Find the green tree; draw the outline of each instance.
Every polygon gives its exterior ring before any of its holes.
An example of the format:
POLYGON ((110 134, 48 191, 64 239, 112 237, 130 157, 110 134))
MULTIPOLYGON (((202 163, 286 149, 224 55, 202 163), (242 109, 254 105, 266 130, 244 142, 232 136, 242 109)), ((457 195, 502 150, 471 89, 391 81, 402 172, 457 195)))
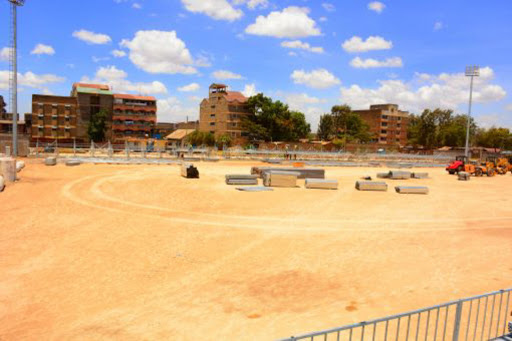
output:
POLYGON ((342 139, 346 142, 366 143, 370 141, 373 137, 369 130, 368 124, 357 114, 353 112, 350 106, 346 105, 336 105, 331 108, 331 114, 336 137, 342 139))
POLYGON ((98 113, 92 115, 87 128, 87 132, 89 139, 95 142, 100 142, 105 140, 106 124, 107 116, 107 112, 105 109, 101 109, 98 113))
POLYGON ((335 129, 334 125, 333 116, 330 114, 325 114, 320 116, 320 119, 317 131, 317 138, 321 140, 329 140, 333 137, 335 129))
POLYGON ((232 141, 231 136, 227 134, 223 134, 216 139, 216 144, 217 144, 219 148, 230 147, 232 143, 232 141))
POLYGON ((195 131, 188 135, 187 140, 188 143, 194 146, 200 146, 204 145, 209 146, 213 146, 215 143, 215 139, 214 135, 208 132, 203 132, 196 130, 195 131))
POLYGON ((512 149, 512 136, 509 129, 505 128, 495 127, 494 126, 488 129, 479 129, 477 136, 477 144, 480 146, 489 148, 512 149))

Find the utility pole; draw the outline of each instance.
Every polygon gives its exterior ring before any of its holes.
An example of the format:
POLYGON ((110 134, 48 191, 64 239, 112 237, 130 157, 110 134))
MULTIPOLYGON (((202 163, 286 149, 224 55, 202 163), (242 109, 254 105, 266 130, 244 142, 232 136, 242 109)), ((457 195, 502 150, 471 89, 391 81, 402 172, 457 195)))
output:
POLYGON ((17 6, 23 6, 25 1, 23 0, 8 0, 11 5, 11 23, 12 37, 10 53, 11 79, 10 78, 11 104, 11 109, 13 117, 12 120, 12 155, 17 158, 18 152, 18 139, 17 135, 18 131, 17 122, 18 117, 17 100, 17 6))
POLYGON ((473 83, 474 77, 479 77, 479 66, 475 65, 473 66, 467 66, 466 68, 465 75, 470 78, 470 86, 469 105, 467 119, 466 144, 465 142, 465 155, 468 159, 469 157, 469 148, 470 126, 471 115, 472 103, 473 83))

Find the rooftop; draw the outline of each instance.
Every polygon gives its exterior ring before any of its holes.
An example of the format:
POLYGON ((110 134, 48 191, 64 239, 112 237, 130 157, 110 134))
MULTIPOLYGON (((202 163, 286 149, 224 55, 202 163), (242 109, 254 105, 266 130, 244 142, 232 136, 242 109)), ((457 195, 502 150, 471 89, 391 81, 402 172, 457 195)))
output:
POLYGON ((125 99, 139 100, 150 101, 156 101, 156 98, 152 96, 131 95, 129 94, 114 94, 114 98, 125 99))
POLYGON ((165 139, 170 140, 181 140, 196 130, 194 129, 177 129, 177 130, 170 134, 165 137, 165 139))
POLYGON ((91 88, 96 89, 109 91, 110 89, 110 87, 108 85, 100 84, 79 83, 74 83, 73 86, 73 88, 91 88))
POLYGON ((98 94, 105 95, 111 95, 113 94, 112 91, 108 90, 101 89, 97 88, 85 87, 77 87, 75 88, 78 93, 98 94))
POLYGON ((239 101, 237 102, 243 103, 247 102, 248 98, 241 93, 242 92, 232 91, 228 91, 226 95, 224 95, 224 96, 228 102, 239 101))

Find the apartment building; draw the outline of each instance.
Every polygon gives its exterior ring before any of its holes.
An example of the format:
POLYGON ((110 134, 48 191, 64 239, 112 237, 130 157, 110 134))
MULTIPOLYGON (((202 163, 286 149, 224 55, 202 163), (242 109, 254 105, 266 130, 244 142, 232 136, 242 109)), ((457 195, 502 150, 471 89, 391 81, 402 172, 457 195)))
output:
POLYGON ((134 138, 142 138, 151 137, 156 124, 157 116, 157 111, 156 98, 149 96, 142 96, 122 94, 114 94, 113 108, 112 139, 115 141, 122 141, 134 138))
POLYGON ((200 105, 200 111, 199 130, 205 132, 210 132, 217 137, 226 134, 230 136, 234 141, 244 139, 246 135, 242 128, 241 122, 243 117, 250 114, 247 105, 248 98, 244 96, 241 92, 227 90, 227 86, 223 84, 212 84, 209 88, 209 97, 204 99, 200 105))
POLYGON ((32 112, 30 133, 32 140, 35 140, 52 142, 56 140, 70 142, 77 137, 77 101, 75 97, 61 96, 39 95, 35 94, 32 97, 32 112))
POLYGON ((352 112, 359 114, 364 121, 370 126, 370 132, 375 135, 373 142, 384 145, 398 145, 403 146, 407 145, 407 133, 409 122, 409 112, 399 110, 398 104, 378 104, 376 105, 371 105, 369 110, 355 110, 352 112))

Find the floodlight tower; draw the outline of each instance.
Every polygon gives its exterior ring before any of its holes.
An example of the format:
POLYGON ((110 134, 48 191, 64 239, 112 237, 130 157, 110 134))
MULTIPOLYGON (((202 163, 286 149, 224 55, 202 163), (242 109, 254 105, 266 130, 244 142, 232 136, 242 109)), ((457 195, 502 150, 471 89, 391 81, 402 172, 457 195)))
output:
POLYGON ((467 128, 466 135, 465 152, 465 156, 469 158, 469 145, 470 125, 472 102, 473 83, 474 77, 479 77, 479 66, 475 65, 471 66, 467 66, 465 72, 465 76, 470 77, 470 85, 469 106, 467 118, 467 128))
POLYGON ((25 0, 9 0, 11 7, 11 31, 12 35, 11 39, 10 56, 10 82, 11 104, 11 109, 13 117, 12 124, 12 155, 17 158, 18 150, 18 140, 17 135, 18 131, 17 126, 17 117, 18 113, 17 104, 17 7, 24 5, 25 0))

